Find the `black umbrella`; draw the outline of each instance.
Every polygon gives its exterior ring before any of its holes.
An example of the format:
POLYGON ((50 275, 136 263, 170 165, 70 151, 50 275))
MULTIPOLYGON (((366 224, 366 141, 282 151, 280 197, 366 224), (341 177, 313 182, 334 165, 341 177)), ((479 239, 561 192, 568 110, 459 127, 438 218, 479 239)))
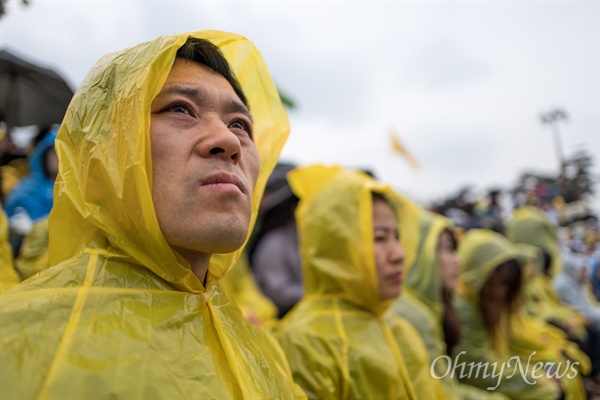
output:
POLYGON ((9 127, 61 123, 68 105, 73 95, 73 91, 63 79, 54 71, 29 63, 5 50, 0 50, 0 121, 4 121, 9 127))

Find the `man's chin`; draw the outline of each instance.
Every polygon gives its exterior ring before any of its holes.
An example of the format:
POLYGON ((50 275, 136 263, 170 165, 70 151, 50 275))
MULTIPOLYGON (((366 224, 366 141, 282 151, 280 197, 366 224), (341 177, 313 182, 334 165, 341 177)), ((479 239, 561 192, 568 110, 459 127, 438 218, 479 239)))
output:
POLYGON ((226 254, 234 252, 241 248, 244 244, 246 240, 247 232, 245 229, 243 232, 237 231, 233 232, 230 230, 222 231, 219 235, 215 235, 205 248, 207 253, 216 254, 226 254))

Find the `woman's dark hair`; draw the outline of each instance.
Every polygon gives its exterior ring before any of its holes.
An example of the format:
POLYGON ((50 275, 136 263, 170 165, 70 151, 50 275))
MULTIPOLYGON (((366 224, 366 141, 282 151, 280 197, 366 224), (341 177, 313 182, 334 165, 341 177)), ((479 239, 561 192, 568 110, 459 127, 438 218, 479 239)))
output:
POLYGON ((460 320, 456 311, 453 305, 453 292, 444 288, 442 290, 442 294, 444 306, 444 311, 442 323, 444 334, 444 338, 446 345, 446 354, 451 355, 454 347, 460 342, 461 330, 460 320))
MULTIPOLYGON (((454 347, 460 342, 461 332, 460 320, 456 311, 453 305, 453 299, 454 293, 452 290, 445 288, 442 284, 442 297, 444 305, 444 310, 442 324, 446 346, 446 351, 447 355, 451 355, 454 347)), ((445 228, 440 234, 440 236, 445 233, 449 234, 453 250, 457 250, 458 244, 454 232, 449 228, 445 228)), ((438 238, 438 247, 440 242, 438 238)))
POLYGON ((207 40, 191 37, 189 37, 182 47, 177 52, 177 57, 200 63, 206 66, 225 78, 230 84, 241 101, 249 108, 247 100, 227 61, 220 51, 219 48, 207 40))
POLYGON ((543 273, 546 275, 550 276, 550 268, 552 264, 552 257, 548 252, 544 251, 543 252, 543 273))
POLYGON ((517 260, 513 259, 498 266, 484 285, 480 292, 480 301, 481 309, 484 321, 489 333, 494 337, 498 334, 498 329, 502 314, 505 313, 512 314, 522 305, 522 279, 521 268, 517 260), (508 288, 504 299, 498 299, 490 294, 500 285, 504 285, 508 288))

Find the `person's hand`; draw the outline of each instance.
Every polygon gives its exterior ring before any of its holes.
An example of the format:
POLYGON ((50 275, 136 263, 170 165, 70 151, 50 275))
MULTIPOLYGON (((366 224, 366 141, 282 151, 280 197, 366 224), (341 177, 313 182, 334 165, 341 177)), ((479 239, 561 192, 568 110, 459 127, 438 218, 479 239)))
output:
POLYGON ((24 236, 28 234, 31 230, 33 226, 33 222, 25 209, 21 207, 17 207, 15 210, 15 214, 9 218, 9 225, 11 232, 15 234, 24 236))

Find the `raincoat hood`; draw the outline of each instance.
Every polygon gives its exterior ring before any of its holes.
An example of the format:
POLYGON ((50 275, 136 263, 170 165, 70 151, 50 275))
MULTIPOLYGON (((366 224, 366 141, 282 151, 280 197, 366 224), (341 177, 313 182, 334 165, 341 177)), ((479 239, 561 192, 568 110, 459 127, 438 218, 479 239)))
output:
POLYGON ((44 162, 45 164, 44 156, 47 150, 53 147, 55 142, 56 136, 58 131, 58 127, 49 131, 44 137, 36 146, 33 151, 29 159, 29 166, 32 176, 41 179, 45 179, 53 183, 47 176, 45 171, 44 162))
POLYGON ((511 221, 507 224, 505 233, 507 238, 514 243, 523 243, 536 246, 552 256, 552 263, 550 269, 551 276, 554 276, 560 272, 562 262, 560 256, 558 241, 555 229, 544 213, 536 207, 528 206, 517 209, 514 212, 511 221))
POLYGON ((475 304, 479 304, 479 292, 498 266, 502 264, 518 257, 518 252, 514 245, 502 235, 493 231, 484 229, 473 229, 466 232, 462 238, 459 246, 458 253, 460 273, 457 292, 467 298, 475 304))
MULTIPOLYGON (((252 215, 248 232, 252 231, 264 187, 289 133, 287 116, 263 59, 250 41, 239 35, 216 31, 201 31, 192 33, 168 35, 101 58, 82 82, 67 111, 56 140, 56 146, 60 164, 55 190, 55 205, 49 219, 50 242, 49 247, 49 261, 51 266, 90 249, 101 249, 128 262, 144 266, 179 290, 198 293, 205 289, 186 261, 168 245, 160 229, 152 201, 152 165, 150 139, 150 105, 165 82, 178 50, 190 36, 207 39, 222 51, 247 98, 253 121, 255 142, 260 156, 260 171, 252 198, 252 215)), ((244 246, 231 254, 216 254, 212 256, 207 274, 206 289, 214 285, 236 262, 244 246)))
POLYGON ((45 167, 45 155, 48 149, 54 147, 58 127, 52 130, 38 143, 29 157, 29 174, 23 178, 7 198, 5 209, 9 218, 17 212, 17 207, 23 207, 33 221, 37 220, 48 215, 53 205, 53 196, 54 180, 49 178, 46 174, 45 167))
POLYGON ((542 272, 541 269, 543 262, 542 250, 536 246, 523 243, 517 243, 515 246, 518 252, 517 259, 523 270, 524 284, 527 284, 533 277, 542 272))
POLYGON ((427 211, 423 211, 420 217, 418 250, 414 261, 410 267, 405 282, 405 286, 419 297, 437 316, 441 316, 443 309, 442 286, 437 255, 437 251, 440 233, 447 229, 452 230, 453 224, 451 220, 438 214, 427 211))
POLYGON ((292 170, 288 175, 289 182, 295 194, 300 200, 296 212, 296 220, 298 228, 300 253, 303 265, 305 297, 331 295, 339 297, 350 303, 379 315, 392 304, 393 300, 381 300, 375 262, 372 205, 372 192, 380 193, 392 204, 398 219, 401 243, 405 251, 404 265, 411 265, 416 251, 419 210, 416 205, 392 190, 389 185, 381 184, 366 174, 358 171, 346 170, 339 166, 330 166, 315 165, 292 170))
POLYGON ((248 40, 235 34, 203 30, 189 34, 169 35, 102 58, 82 83, 67 112, 56 141, 60 162, 60 170, 55 192, 56 204, 49 221, 51 267, 0 294, 0 397, 4 398, 219 399, 284 399, 306 397, 293 381, 289 365, 280 348, 269 334, 245 320, 237 303, 226 294, 218 280, 233 264, 241 251, 211 257, 205 289, 186 261, 169 247, 159 228, 152 201, 152 165, 149 135, 151 102, 162 86, 174 61, 177 49, 191 36, 208 39, 221 49, 246 94, 254 120, 255 138, 261 157, 260 173, 253 196, 254 214, 265 183, 288 133, 286 114, 260 54, 248 40))

